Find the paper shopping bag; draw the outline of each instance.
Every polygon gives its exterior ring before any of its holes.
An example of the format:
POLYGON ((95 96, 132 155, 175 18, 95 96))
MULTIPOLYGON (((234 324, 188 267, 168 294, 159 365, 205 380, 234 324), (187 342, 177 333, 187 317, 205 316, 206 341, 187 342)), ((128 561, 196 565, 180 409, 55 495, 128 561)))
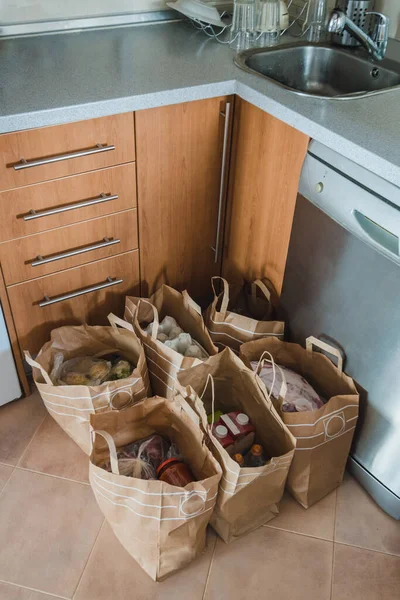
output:
POLYGON ((227 281, 220 277, 213 277, 211 281, 214 293, 214 299, 207 310, 204 319, 212 340, 219 347, 229 347, 238 355, 242 343, 267 337, 275 336, 283 338, 284 332, 284 322, 280 321, 269 320, 273 312, 271 300, 271 292, 262 280, 255 280, 251 285, 251 294, 246 293, 246 286, 240 285, 229 285, 227 281), (218 279, 223 282, 223 289, 220 294, 216 294, 215 285, 218 279), (257 296, 257 290, 261 291, 263 298, 257 296))
POLYGON ((214 509, 221 473, 220 467, 205 444, 204 436, 196 422, 190 417, 179 402, 158 397, 151 397, 125 410, 91 415, 91 421, 94 431, 94 444, 90 459, 90 482, 101 510, 120 542, 153 580, 161 580, 189 563, 202 553, 205 545, 206 529, 214 509), (155 433, 159 434, 175 444, 197 480, 182 487, 174 486, 156 479, 145 480, 119 474, 116 449, 155 433), (111 462, 111 473, 100 467, 106 462, 111 462))
POLYGON ((294 452, 295 439, 283 423, 268 397, 267 391, 261 381, 234 354, 230 349, 226 347, 224 351, 201 364, 179 373, 178 378, 180 384, 179 392, 200 417, 201 427, 208 434, 209 446, 222 468, 222 477, 216 507, 210 523, 225 542, 229 542, 262 525, 273 518, 279 513, 278 504, 282 496, 287 476, 294 452), (211 427, 207 421, 207 416, 216 410, 220 410, 224 413, 239 410, 247 415, 256 428, 256 442, 261 444, 268 457, 266 465, 255 468, 240 468, 214 436, 211 427))
POLYGON ((337 349, 313 337, 309 337, 306 342, 306 350, 297 344, 282 342, 276 339, 262 340, 245 344, 241 347, 241 357, 248 366, 264 356, 269 357, 275 363, 289 368, 304 377, 326 402, 322 407, 314 411, 296 412, 283 412, 282 406, 286 392, 273 388, 271 392, 281 417, 297 441, 296 451, 289 474, 287 483, 288 491, 307 509, 339 486, 342 480, 358 417, 359 407, 359 396, 353 380, 343 372, 342 359, 337 349), (338 361, 337 368, 326 356, 312 350, 314 345, 337 357, 338 361))
POLYGON ((218 349, 213 344, 201 315, 201 310, 186 292, 181 293, 167 285, 163 285, 148 299, 126 297, 125 319, 132 323, 143 344, 147 360, 153 392, 163 397, 173 397, 177 374, 183 370, 201 362, 201 359, 184 356, 157 339, 159 324, 166 316, 173 317, 185 333, 189 333, 195 342, 201 346, 204 358, 217 353, 218 349), (151 332, 146 332, 145 328, 149 323, 153 323, 151 332))
POLYGON ((86 454, 90 454, 90 414, 123 408, 151 395, 146 361, 143 348, 131 325, 111 314, 108 318, 112 326, 65 326, 52 331, 51 340, 42 347, 35 360, 25 351, 25 358, 33 368, 33 378, 45 405, 50 414, 67 434, 79 445, 86 454), (55 355, 62 352, 65 360, 81 356, 102 356, 117 352, 135 366, 129 377, 113 381, 107 381, 97 386, 75 385, 55 385, 50 377, 55 355))

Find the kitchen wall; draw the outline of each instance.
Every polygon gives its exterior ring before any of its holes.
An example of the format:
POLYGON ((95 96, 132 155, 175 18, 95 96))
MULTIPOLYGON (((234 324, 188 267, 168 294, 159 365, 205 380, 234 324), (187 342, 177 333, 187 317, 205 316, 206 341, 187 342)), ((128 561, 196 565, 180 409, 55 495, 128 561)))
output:
MULTIPOLYGON (((138 12, 150 10, 157 10, 166 6, 166 0, 38 0, 0 0, 0 23, 19 23, 29 21, 36 21, 75 18, 89 16, 138 12)), ((391 25, 390 36, 400 38, 400 0, 376 0, 378 9, 391 17, 391 25)), ((303 0, 294 0, 293 5, 303 6, 303 0)), ((336 0, 328 0, 329 5, 333 6, 336 0)))
POLYGON ((389 16, 391 20, 390 35, 391 37, 395 37, 400 40, 400 0, 377 0, 377 9, 389 16))
POLYGON ((166 8, 166 0, 0 0, 0 23, 17 23, 29 21, 37 21, 74 18, 103 15, 108 15, 156 10, 166 8))

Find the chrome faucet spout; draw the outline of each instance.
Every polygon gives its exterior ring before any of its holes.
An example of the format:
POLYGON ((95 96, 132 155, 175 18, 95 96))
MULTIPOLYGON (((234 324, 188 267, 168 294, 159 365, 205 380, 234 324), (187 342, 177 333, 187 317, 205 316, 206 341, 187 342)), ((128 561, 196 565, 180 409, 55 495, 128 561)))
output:
POLYGON ((341 10, 335 9, 331 14, 328 24, 328 31, 332 33, 341 33, 346 30, 363 45, 372 57, 377 60, 383 60, 387 49, 389 28, 389 17, 381 13, 375 12, 365 13, 368 15, 374 15, 376 18, 375 26, 371 37, 367 34, 359 27, 341 10))

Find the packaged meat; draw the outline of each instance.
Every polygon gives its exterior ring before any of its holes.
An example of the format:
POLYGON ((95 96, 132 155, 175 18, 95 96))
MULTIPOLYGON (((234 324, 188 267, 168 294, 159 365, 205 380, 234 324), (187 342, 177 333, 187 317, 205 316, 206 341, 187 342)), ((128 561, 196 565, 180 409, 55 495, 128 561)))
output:
MULTIPOLYGON (((265 362, 259 374, 269 393, 276 398, 278 398, 282 383, 282 372, 287 386, 287 391, 282 404, 282 412, 301 412, 317 410, 323 406, 324 402, 304 377, 287 367, 280 365, 279 368, 273 366, 271 363, 265 362)), ((256 370, 258 365, 257 361, 251 361, 252 370, 256 370)))

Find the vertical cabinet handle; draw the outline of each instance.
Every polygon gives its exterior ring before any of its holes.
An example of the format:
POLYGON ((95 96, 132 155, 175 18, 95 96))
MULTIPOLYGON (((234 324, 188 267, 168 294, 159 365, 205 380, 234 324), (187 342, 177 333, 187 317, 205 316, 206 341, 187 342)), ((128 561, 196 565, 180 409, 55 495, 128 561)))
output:
POLYGON ((231 102, 226 102, 225 113, 220 113, 224 118, 224 124, 223 145, 222 154, 221 171, 219 193, 218 212, 215 245, 210 247, 214 251, 215 259, 215 263, 218 263, 219 259, 219 252, 221 233, 222 218, 224 199, 224 186, 228 148, 229 130, 230 118, 231 102))

